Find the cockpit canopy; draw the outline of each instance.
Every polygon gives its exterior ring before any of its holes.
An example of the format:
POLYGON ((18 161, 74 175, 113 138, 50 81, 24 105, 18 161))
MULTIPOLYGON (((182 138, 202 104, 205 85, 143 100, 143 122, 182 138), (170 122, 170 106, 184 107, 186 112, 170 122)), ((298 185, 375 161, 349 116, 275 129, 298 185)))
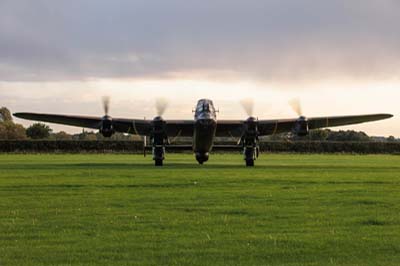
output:
POLYGON ((208 99, 201 99, 200 101, 199 99, 196 109, 196 113, 208 112, 215 113, 215 109, 212 101, 208 99))
POLYGON ((216 112, 212 101, 208 99, 202 99, 198 101, 195 113, 195 118, 198 119, 216 119, 216 112))

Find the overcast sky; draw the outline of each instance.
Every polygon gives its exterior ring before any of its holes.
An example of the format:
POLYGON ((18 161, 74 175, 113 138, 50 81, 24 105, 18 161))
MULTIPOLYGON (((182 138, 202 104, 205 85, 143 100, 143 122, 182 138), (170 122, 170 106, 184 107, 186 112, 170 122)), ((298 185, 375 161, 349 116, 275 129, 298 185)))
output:
POLYGON ((334 115, 379 112, 389 112, 398 116, 392 120, 354 127, 378 135, 400 135, 399 105, 400 93, 400 1, 392 0, 313 1, 309 0, 250 0, 244 1, 226 0, 204 1, 176 0, 168 1, 78 0, 61 1, 48 0, 22 1, 0 0, 0 105, 8 106, 14 111, 30 111, 89 114, 101 114, 100 97, 105 94, 113 96, 112 114, 134 118, 154 116, 153 101, 159 95, 169 98, 171 103, 165 116, 191 118, 191 109, 197 98, 210 97, 220 106, 220 118, 236 118, 245 116, 238 103, 241 98, 255 97, 257 115, 263 118, 296 116, 287 105, 288 99, 300 96, 308 115, 334 115))

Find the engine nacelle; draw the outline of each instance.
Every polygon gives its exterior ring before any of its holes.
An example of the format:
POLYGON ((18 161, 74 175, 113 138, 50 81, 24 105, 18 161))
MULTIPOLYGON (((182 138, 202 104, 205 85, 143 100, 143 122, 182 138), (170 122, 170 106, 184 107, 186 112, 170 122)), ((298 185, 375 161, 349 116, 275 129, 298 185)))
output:
POLYGON ((153 145, 163 145, 165 144, 165 140, 167 140, 166 127, 166 122, 162 117, 158 116, 152 120, 151 126, 152 126, 151 136, 150 136, 153 142, 153 145))
POLYGON ((157 116, 152 120, 151 125, 151 131, 150 138, 152 146, 152 150, 153 158, 154 161, 156 166, 162 166, 164 158, 165 150, 165 145, 168 144, 168 139, 166 129, 166 122, 161 116, 157 116))
POLYGON ((302 137, 303 136, 307 136, 309 132, 309 124, 307 118, 303 116, 301 116, 296 122, 293 129, 293 133, 297 135, 298 136, 302 137))
POLYGON ((244 122, 243 127, 243 134, 241 140, 242 145, 243 147, 243 151, 244 159, 246 162, 246 166, 254 166, 254 160, 258 159, 259 151, 259 140, 258 121, 255 117, 250 117, 244 122))
POLYGON ((256 118, 254 117, 249 117, 244 123, 244 131, 243 133, 244 137, 249 138, 257 138, 258 136, 258 122, 256 118))
POLYGON ((110 116, 104 116, 102 119, 101 125, 100 128, 100 132, 103 136, 108 138, 112 136, 115 132, 112 119, 110 116))

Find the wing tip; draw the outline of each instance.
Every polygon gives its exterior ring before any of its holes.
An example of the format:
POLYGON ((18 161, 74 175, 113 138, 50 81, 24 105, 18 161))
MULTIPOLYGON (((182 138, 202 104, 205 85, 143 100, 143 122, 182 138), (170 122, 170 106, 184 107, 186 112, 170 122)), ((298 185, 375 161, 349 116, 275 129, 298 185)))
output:
POLYGON ((381 114, 382 118, 385 119, 389 119, 394 117, 394 115, 392 114, 381 114))
POLYGON ((20 118, 22 118, 22 117, 24 113, 13 113, 13 116, 20 118))
POLYGON ((31 119, 31 116, 36 114, 33 113, 19 112, 15 113, 13 113, 13 116, 21 119, 29 119, 27 120, 31 119))

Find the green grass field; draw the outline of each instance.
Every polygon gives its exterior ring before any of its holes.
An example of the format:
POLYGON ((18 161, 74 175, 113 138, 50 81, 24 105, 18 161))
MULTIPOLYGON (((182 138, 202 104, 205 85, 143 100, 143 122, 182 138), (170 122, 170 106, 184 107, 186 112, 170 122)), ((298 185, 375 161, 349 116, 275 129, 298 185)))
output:
POLYGON ((244 265, 400 265, 400 156, 302 155, 263 155, 254 169, 244 168, 241 155, 212 155, 209 162, 204 166, 197 165, 192 155, 168 155, 165 168, 155 168, 151 159, 136 155, 0 155, 0 265, 244 265))

